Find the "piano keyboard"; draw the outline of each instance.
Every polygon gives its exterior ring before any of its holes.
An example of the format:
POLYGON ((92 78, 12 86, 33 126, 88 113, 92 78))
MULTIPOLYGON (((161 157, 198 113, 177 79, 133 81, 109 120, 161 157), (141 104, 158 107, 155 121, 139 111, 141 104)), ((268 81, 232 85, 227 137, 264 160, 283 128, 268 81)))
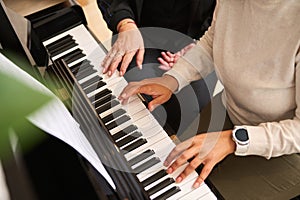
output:
POLYGON ((105 56, 105 52, 89 32, 84 25, 80 25, 48 40, 43 43, 49 52, 53 61, 59 60, 63 59, 73 74, 108 130, 116 144, 121 151, 144 188, 150 199, 168 199, 172 200, 179 199, 199 199, 204 200, 213 199, 217 199, 215 195, 204 182, 198 189, 191 188, 198 175, 195 171, 180 183, 176 183, 175 179, 185 167, 186 165, 181 167, 171 174, 167 174, 163 162, 168 154, 175 145, 163 129, 137 96, 130 98, 128 105, 121 105, 117 97, 127 84, 124 78, 119 76, 117 72, 110 77, 102 73, 102 67, 99 65, 105 56))

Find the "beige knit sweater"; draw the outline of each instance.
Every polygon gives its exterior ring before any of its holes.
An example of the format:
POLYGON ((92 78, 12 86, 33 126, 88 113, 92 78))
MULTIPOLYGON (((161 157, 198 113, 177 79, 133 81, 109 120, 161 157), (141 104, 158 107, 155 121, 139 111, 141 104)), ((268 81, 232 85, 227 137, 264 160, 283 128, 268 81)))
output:
POLYGON ((260 155, 268 158, 296 152, 300 153, 300 0, 219 0, 214 15, 214 19, 210 28, 193 49, 180 59, 173 69, 166 73, 176 78, 181 89, 192 81, 200 78, 215 70, 219 79, 224 86, 222 97, 232 122, 236 125, 243 125, 247 127, 249 134, 250 146, 246 155, 260 155))

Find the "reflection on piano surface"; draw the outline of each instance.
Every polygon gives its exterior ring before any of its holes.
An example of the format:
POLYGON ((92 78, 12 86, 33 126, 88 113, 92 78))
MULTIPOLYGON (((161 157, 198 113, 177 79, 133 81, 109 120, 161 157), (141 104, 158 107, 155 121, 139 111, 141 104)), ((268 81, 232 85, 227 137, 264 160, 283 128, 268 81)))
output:
POLYGON ((105 55, 105 49, 94 38, 84 25, 79 25, 75 27, 43 42, 50 56, 53 63, 49 68, 49 71, 56 75, 55 79, 57 86, 66 88, 66 92, 73 100, 66 103, 72 111, 75 119, 79 121, 84 132, 99 156, 101 160, 111 173, 112 177, 116 184, 120 199, 128 198, 129 199, 216 199, 216 197, 205 183, 201 185, 198 189, 193 189, 192 186, 198 175, 195 171, 186 180, 181 183, 175 183, 174 179, 183 170, 185 166, 181 167, 172 174, 167 174, 163 165, 163 161, 171 150, 175 145, 164 130, 144 105, 138 97, 132 97, 127 105, 121 105, 117 98, 121 91, 127 84, 126 80, 115 73, 112 77, 102 74, 100 64, 105 55), (91 121, 97 121, 94 125, 91 121))

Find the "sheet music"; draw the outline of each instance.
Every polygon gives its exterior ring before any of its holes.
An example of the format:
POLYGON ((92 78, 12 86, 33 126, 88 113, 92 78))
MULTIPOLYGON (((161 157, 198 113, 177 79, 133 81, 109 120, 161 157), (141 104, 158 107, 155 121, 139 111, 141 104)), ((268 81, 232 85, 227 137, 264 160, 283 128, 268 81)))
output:
POLYGON ((117 189, 113 181, 101 162, 96 153, 79 127, 79 125, 74 119, 61 101, 47 88, 13 63, 0 53, 0 71, 11 76, 28 85, 29 86, 54 97, 52 101, 41 108, 29 116, 28 115, 28 119, 35 125, 46 132, 60 139, 71 146, 76 150, 84 157, 98 170, 111 186, 112 188, 117 189))

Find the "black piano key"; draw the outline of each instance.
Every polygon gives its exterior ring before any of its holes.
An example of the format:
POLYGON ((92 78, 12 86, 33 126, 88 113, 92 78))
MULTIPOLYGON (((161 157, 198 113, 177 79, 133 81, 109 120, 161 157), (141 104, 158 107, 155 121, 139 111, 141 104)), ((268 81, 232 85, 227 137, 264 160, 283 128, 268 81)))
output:
POLYGON ((172 196, 178 192, 179 192, 181 191, 179 187, 175 186, 171 188, 165 192, 154 199, 152 200, 164 200, 172 196))
POLYGON ((45 47, 49 50, 52 50, 60 46, 69 41, 73 41, 72 40, 74 41, 73 37, 71 35, 67 35, 55 41, 50 44, 49 44, 45 47))
POLYGON ((93 102, 101 98, 102 98, 107 95, 111 93, 112 93, 112 91, 106 88, 105 89, 90 97, 89 98, 90 101, 93 102))
POLYGON ((152 158, 139 166, 138 167, 134 169, 134 173, 137 173, 138 174, 142 172, 160 162, 160 159, 158 157, 154 157, 152 158))
POLYGON ((117 142, 116 143, 117 146, 120 147, 121 147, 129 143, 142 136, 143 135, 139 132, 135 132, 122 139, 117 142))
POLYGON ((80 84, 83 89, 84 89, 89 86, 103 79, 101 78, 103 77, 101 77, 97 75, 97 76, 94 77, 80 84))
POLYGON ((76 52, 78 53, 71 56, 73 57, 71 57, 64 61, 68 64, 69 64, 77 60, 80 60, 78 59, 85 57, 83 56, 87 56, 83 53, 76 52))
POLYGON ((123 109, 118 109, 118 110, 110 114, 103 118, 102 119, 102 120, 104 123, 105 124, 117 118, 126 113, 127 112, 123 109))
POLYGON ((133 143, 124 148, 123 150, 125 154, 141 146, 142 146, 142 145, 147 143, 147 140, 143 138, 139 139, 133 143))
POLYGON ((113 94, 108 94, 108 95, 95 101, 96 102, 93 102, 94 107, 96 108, 101 106, 109 102, 114 99, 116 99, 116 96, 112 95, 113 94))
POLYGON ((91 66, 90 61, 86 59, 84 59, 84 60, 70 67, 69 68, 73 74, 76 74, 80 69, 85 67, 86 66, 91 66))
POLYGON ((56 56, 76 46, 78 46, 78 44, 73 40, 74 41, 69 41, 54 49, 52 49, 50 50, 49 48, 49 51, 52 57, 56 56))
POLYGON ((129 165, 132 166, 144 160, 152 155, 153 155, 156 153, 152 150, 149 149, 140 154, 128 161, 129 165))
POLYGON ((147 192, 150 196, 163 189, 169 185, 175 182, 173 178, 168 178, 163 181, 154 186, 147 191, 147 192))
POLYGON ((76 74, 87 71, 95 68, 94 67, 94 66, 89 63, 83 63, 82 65, 76 73, 76 74))
POLYGON ((137 128, 135 125, 131 125, 122 130, 116 133, 112 136, 114 140, 115 141, 116 141, 128 134, 138 129, 137 128))
POLYGON ((92 68, 93 67, 89 67, 85 70, 80 71, 82 70, 80 70, 75 76, 77 80, 80 80, 88 76, 97 72, 98 71, 92 68))
POLYGON ((88 94, 96 90, 97 89, 98 89, 106 85, 106 83, 100 80, 101 81, 97 81, 99 82, 93 84, 88 87, 85 88, 84 91, 87 95, 88 94))
POLYGON ((99 114, 99 115, 104 112, 110 109, 115 106, 120 104, 119 101, 115 100, 114 100, 110 102, 109 102, 104 105, 97 108, 96 109, 97 114, 99 114))
POLYGON ((126 115, 124 115, 122 116, 114 121, 113 121, 105 126, 108 128, 106 129, 110 130, 128 121, 129 119, 130 121, 130 117, 126 115))
POLYGON ((143 186, 145 187, 158 180, 162 178, 167 175, 168 175, 168 174, 165 169, 163 169, 153 175, 149 177, 143 181, 142 182, 143 186))
POLYGON ((68 64, 69 64, 74 61, 79 59, 85 56, 85 54, 83 54, 81 49, 76 49, 71 52, 61 57, 61 59, 62 59, 68 64))
POLYGON ((71 70, 74 75, 78 75, 78 73, 80 73, 84 72, 88 70, 90 70, 94 68, 90 63, 86 63, 80 62, 74 66, 76 67, 71 69, 71 70))

